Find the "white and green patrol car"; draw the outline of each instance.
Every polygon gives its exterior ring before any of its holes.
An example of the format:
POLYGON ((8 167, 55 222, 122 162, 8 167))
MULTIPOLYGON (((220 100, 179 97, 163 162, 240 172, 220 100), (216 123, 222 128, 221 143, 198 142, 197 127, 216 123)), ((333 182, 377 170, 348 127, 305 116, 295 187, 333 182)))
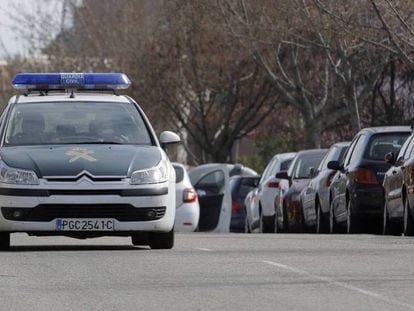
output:
POLYGON ((119 236, 131 236, 133 245, 148 245, 152 248, 169 249, 174 245, 175 189, 175 172, 163 148, 167 144, 180 142, 179 136, 171 132, 163 132, 158 140, 146 116, 137 103, 127 96, 116 95, 116 90, 126 88, 131 84, 125 74, 18 74, 13 81, 14 88, 25 90, 26 94, 14 96, 9 102, 1 117, 0 176, 0 249, 5 250, 10 249, 10 233, 25 232, 30 235, 47 236, 60 235, 83 239, 110 235, 119 236))

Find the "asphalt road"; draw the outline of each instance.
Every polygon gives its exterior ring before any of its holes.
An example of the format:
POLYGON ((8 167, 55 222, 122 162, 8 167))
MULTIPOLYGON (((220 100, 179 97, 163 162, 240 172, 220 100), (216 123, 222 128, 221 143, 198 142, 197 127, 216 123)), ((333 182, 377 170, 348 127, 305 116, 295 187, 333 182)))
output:
POLYGON ((0 310, 414 310, 414 238, 361 235, 348 236, 310 235, 176 234, 176 248, 170 251, 133 248, 128 238, 103 238, 84 241, 58 237, 38 238, 20 234, 12 236, 12 251, 0 254, 0 310))

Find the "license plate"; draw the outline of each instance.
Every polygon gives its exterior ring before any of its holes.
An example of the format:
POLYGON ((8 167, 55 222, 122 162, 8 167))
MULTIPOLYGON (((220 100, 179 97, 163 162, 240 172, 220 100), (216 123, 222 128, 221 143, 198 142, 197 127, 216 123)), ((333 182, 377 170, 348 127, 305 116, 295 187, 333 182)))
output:
POLYGON ((56 231, 114 231, 115 223, 114 219, 56 219, 56 231))

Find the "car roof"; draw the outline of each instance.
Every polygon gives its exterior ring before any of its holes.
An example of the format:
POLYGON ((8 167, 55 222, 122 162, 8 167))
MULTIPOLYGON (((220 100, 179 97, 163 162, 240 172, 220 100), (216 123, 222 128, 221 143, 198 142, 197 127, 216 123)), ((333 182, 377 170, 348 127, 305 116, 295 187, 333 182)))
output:
POLYGON ((347 147, 349 146, 351 142, 349 141, 345 141, 341 142, 338 142, 333 144, 332 146, 347 147))
POLYGON ((399 132, 410 132, 412 131, 410 126, 385 126, 381 127, 371 127, 362 129, 359 133, 375 134, 380 133, 399 132))
POLYGON ((327 152, 328 149, 310 149, 308 150, 304 150, 300 151, 297 153, 297 157, 299 157, 303 155, 322 154, 321 153, 327 152))
POLYGON ((278 158, 282 159, 283 160, 291 158, 294 158, 296 154, 296 152, 290 152, 288 153, 280 153, 273 156, 272 160, 278 158))
POLYGON ((23 95, 17 95, 12 97, 10 101, 12 103, 27 103, 50 102, 62 101, 69 102, 75 102, 84 101, 97 102, 95 101, 104 102, 115 102, 128 103, 132 101, 127 96, 111 94, 107 93, 75 93, 74 98, 70 98, 70 94, 66 93, 51 93, 46 96, 40 96, 39 94, 23 95))

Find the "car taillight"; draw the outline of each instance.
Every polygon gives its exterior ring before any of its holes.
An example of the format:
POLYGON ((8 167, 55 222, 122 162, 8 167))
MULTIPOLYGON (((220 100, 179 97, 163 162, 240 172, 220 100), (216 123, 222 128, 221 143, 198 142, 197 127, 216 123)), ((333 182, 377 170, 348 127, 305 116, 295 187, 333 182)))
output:
POLYGON ((240 212, 240 205, 238 201, 233 200, 232 203, 232 214, 239 214, 240 212))
POLYGON ((330 186, 332 182, 333 178, 337 172, 338 171, 332 171, 329 175, 326 181, 326 187, 330 187, 330 186))
POLYGON ((183 202, 185 203, 189 203, 196 202, 197 200, 197 195, 196 191, 192 188, 185 188, 183 192, 183 202))
POLYGON ((270 188, 277 188, 279 187, 279 183, 277 182, 271 182, 271 181, 267 183, 267 186, 270 188))
POLYGON ((373 170, 362 168, 360 168, 358 169, 352 173, 353 179, 354 182, 360 184, 369 184, 374 185, 379 184, 376 174, 373 170))

